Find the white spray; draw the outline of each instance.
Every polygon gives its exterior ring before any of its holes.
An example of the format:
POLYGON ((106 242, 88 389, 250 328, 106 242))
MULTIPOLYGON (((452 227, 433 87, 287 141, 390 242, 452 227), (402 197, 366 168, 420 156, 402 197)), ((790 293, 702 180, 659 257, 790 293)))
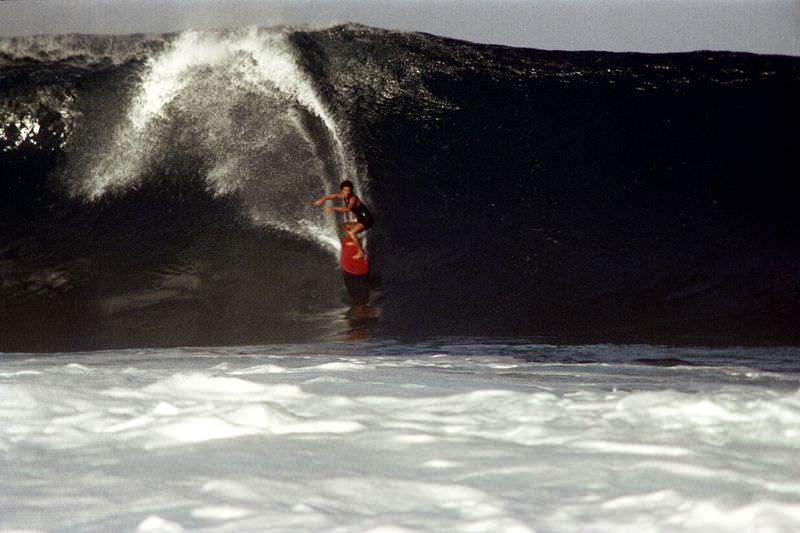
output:
POLYGON ((334 221, 308 205, 314 197, 332 190, 344 176, 360 186, 358 173, 347 148, 343 133, 315 90, 313 83, 298 66, 294 50, 285 31, 248 29, 223 33, 190 31, 182 34, 162 52, 148 61, 138 89, 130 104, 126 119, 116 127, 110 143, 98 151, 77 193, 93 201, 107 194, 119 194, 137 186, 152 166, 170 155, 164 150, 184 150, 202 153, 207 165, 204 177, 209 191, 216 195, 235 195, 242 200, 247 215, 254 223, 270 226, 316 242, 333 251, 339 246, 334 221), (318 125, 316 133, 308 131, 309 120, 318 125))

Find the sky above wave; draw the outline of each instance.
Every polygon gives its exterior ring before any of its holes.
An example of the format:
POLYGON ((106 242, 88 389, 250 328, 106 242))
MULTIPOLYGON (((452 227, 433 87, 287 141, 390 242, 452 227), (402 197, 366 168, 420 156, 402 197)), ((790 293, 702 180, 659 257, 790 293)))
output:
POLYGON ((0 0, 0 36, 52 33, 122 33, 155 32, 248 25, 267 26, 306 23, 325 25, 333 23, 354 22, 391 29, 420 31, 478 42, 547 49, 664 52, 705 49, 800 55, 800 0, 542 0, 520 1, 480 0, 89 0, 0 0))

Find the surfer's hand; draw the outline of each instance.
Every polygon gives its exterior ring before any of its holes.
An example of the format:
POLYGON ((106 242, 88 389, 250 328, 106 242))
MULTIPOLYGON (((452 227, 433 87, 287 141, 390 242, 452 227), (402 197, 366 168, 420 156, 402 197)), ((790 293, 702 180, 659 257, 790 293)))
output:
POLYGON ((326 213, 329 213, 333 211, 334 210, 332 206, 326 206, 324 209, 326 213))
POLYGON ((315 200, 313 203, 314 206, 319 207, 325 201, 322 199, 317 199, 319 200, 315 200))

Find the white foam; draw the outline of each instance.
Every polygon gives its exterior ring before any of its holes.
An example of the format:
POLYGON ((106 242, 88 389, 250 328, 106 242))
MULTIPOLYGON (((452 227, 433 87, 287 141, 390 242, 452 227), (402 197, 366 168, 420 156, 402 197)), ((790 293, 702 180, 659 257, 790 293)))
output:
POLYGON ((590 451, 594 451, 602 453, 635 455, 658 456, 671 456, 675 457, 689 455, 692 453, 685 448, 674 446, 664 446, 648 444, 634 444, 621 442, 599 441, 588 440, 590 441, 580 441, 569 444, 572 447, 590 451))
MULTIPOLYGON (((225 397, 256 393, 267 391, 268 387, 249 381, 236 378, 205 375, 199 372, 184 374, 177 374, 165 380, 153 384, 143 389, 147 392, 164 393, 175 397, 218 396, 225 397)), ((280 388, 285 391, 287 389, 298 390, 289 386, 285 386, 280 388)))
POLYGON ((210 506, 208 507, 203 507, 192 510, 192 516, 199 518, 223 521, 247 516, 255 513, 255 511, 244 508, 229 506, 210 506))
POLYGON ((150 516, 141 522, 136 529, 136 533, 181 533, 185 530, 179 524, 166 520, 157 516, 150 516))
POLYGON ((424 462, 422 466, 429 468, 443 469, 448 468, 452 468, 460 466, 460 463, 447 460, 438 459, 435 459, 424 462))
POLYGON ((278 365, 270 364, 265 364, 263 365, 258 365, 239 370, 235 370, 229 373, 232 375, 247 375, 260 374, 283 373, 287 372, 287 368, 278 365))
POLYGON ((312 372, 324 371, 333 372, 339 372, 362 371, 374 369, 374 366, 366 364, 362 362, 342 362, 336 361, 313 366, 302 370, 312 372))
POLYGON ((0 361, 0 447, 4 458, 0 468, 5 488, 0 499, 0 530, 82 530, 181 531, 262 531, 266 523, 274 531, 672 531, 792 531, 800 521, 800 446, 795 434, 800 418, 800 378, 794 376, 733 377, 726 369, 535 365, 505 358, 401 357, 273 355, 237 350, 82 354, 0 361))

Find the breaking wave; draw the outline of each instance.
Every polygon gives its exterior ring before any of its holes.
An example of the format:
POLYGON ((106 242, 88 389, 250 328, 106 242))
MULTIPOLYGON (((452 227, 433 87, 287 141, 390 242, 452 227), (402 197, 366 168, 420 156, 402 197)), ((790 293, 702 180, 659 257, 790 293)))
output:
POLYGON ((1 351, 309 340, 356 334, 413 337, 463 334, 591 340, 762 342, 798 342, 793 320, 800 300, 800 257, 794 249, 799 221, 789 171, 796 166, 792 134, 799 118, 800 61, 795 58, 716 53, 657 55, 538 51, 477 45, 418 34, 394 33, 352 25, 318 30, 280 28, 115 37, 78 35, 0 39, 0 198, 1 351), (309 205, 312 199, 332 191, 347 177, 379 220, 368 238, 374 297, 369 309, 351 309, 335 261, 338 240, 336 220, 309 205))

